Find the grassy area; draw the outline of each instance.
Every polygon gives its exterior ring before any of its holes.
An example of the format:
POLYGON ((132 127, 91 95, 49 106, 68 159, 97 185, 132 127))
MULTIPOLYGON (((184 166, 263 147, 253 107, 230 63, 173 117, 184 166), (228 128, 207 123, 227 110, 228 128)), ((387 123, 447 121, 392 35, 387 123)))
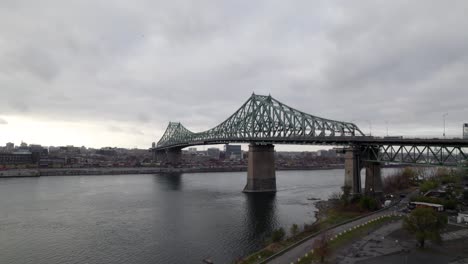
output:
POLYGON ((346 211, 343 211, 335 209, 331 209, 326 212, 327 217, 324 220, 320 222, 321 229, 322 229, 338 224, 357 217, 364 214, 369 213, 367 212, 346 211))
POLYGON ((287 238, 286 240, 279 242, 270 244, 266 247, 259 251, 245 258, 237 263, 248 264, 252 264, 257 263, 262 260, 272 255, 305 238, 321 230, 325 229, 329 227, 346 221, 357 217, 368 212, 345 211, 334 209, 329 209, 326 213, 326 218, 322 219, 315 223, 310 225, 305 226, 304 230, 293 237, 287 238))
MULTIPOLYGON (((329 242, 330 253, 331 252, 335 251, 357 238, 365 236, 368 232, 376 228, 381 226, 386 223, 394 220, 401 219, 397 216, 390 216, 388 217, 384 217, 376 220, 369 223, 356 228, 335 237, 335 235, 332 236, 333 240, 329 242)), ((310 253, 303 257, 296 263, 310 263, 319 262, 320 257, 313 253, 310 253)))

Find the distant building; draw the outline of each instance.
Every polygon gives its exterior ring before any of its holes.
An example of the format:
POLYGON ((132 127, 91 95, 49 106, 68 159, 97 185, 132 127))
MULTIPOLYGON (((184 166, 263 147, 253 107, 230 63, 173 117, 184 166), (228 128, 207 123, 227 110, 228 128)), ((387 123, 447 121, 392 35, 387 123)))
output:
POLYGON ((211 158, 215 159, 219 159, 220 157, 220 150, 217 148, 208 148, 207 151, 207 155, 211 158))
POLYGON ((33 162, 32 152, 19 152, 17 153, 0 153, 0 164, 3 165, 8 165, 27 164, 32 164, 33 162))
POLYGON ((468 211, 464 211, 466 212, 459 212, 457 218, 457 223, 468 223, 468 211))
POLYGON ((7 143, 6 144, 5 151, 8 152, 13 152, 14 150, 14 143, 9 142, 7 143))
POLYGON ((228 159, 242 159, 242 156, 241 145, 231 145, 227 144, 224 146, 225 158, 228 159))
POLYGON ((66 159, 64 158, 41 158, 38 163, 39 163, 39 167, 46 167, 44 168, 51 167, 63 167, 66 163, 66 159))
POLYGON ((117 155, 117 151, 113 148, 107 147, 103 148, 102 148, 96 151, 96 154, 107 156, 115 156, 117 155))
POLYGON ((191 147, 193 148, 188 148, 188 152, 191 153, 196 153, 197 152, 197 148, 195 148, 191 147))
POLYGON ((317 151, 317 156, 322 157, 336 157, 336 151, 332 149, 330 150, 321 150, 317 151))

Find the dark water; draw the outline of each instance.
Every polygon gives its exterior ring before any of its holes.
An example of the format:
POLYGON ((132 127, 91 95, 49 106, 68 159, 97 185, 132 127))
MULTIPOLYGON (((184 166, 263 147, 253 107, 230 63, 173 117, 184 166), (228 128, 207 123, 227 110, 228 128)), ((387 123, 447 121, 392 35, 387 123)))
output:
POLYGON ((338 191, 344 180, 344 170, 325 170, 321 171, 277 171, 278 192, 274 195, 247 194, 241 193, 246 181, 246 173, 212 173, 160 175, 80 176, 0 179, 0 263, 29 263, 34 264, 81 263, 200 263, 203 258, 210 257, 217 263, 228 263, 261 247, 263 239, 274 229, 280 227, 288 228, 294 223, 300 224, 313 222, 315 207, 308 197, 326 198, 332 193, 338 191))

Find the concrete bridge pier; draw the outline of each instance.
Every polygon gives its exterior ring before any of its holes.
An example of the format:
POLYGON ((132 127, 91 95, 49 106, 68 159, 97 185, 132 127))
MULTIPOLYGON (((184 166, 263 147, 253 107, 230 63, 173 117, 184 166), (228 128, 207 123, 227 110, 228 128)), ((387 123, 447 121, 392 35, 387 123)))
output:
POLYGON ((366 195, 377 196, 382 196, 383 192, 381 172, 381 164, 378 162, 362 162, 362 159, 372 160, 376 160, 375 154, 379 150, 369 153, 362 153, 357 145, 356 147, 350 148, 345 150, 345 185, 351 187, 351 193, 354 195, 361 194, 361 169, 365 167, 365 185, 364 192, 366 195))
POLYGON ((345 181, 344 185, 351 187, 351 194, 355 195, 361 193, 361 181, 360 172, 362 168, 360 158, 360 153, 358 149, 354 148, 350 148, 345 150, 345 181))
POLYGON ((182 149, 180 148, 174 148, 166 150, 166 160, 168 163, 175 164, 180 164, 182 160, 182 149))
POLYGON ((244 192, 276 192, 276 179, 275 168, 274 145, 270 144, 264 145, 259 145, 252 143, 249 145, 248 162, 247 183, 244 189, 244 192))
MULTIPOLYGON (((376 161, 371 162, 367 162, 364 164, 366 169, 365 188, 365 194, 377 197, 383 197, 383 190, 381 172, 381 163, 376 161)), ((368 160, 378 160, 379 148, 375 147, 369 149, 366 153, 362 153, 367 157, 368 160)))
POLYGON ((382 179, 381 174, 381 164, 378 162, 370 162, 365 164, 366 169, 365 188, 365 194, 379 197, 383 195, 382 179))
POLYGON ((165 150, 161 151, 154 150, 153 153, 153 161, 158 162, 164 163, 166 160, 166 152, 165 150))

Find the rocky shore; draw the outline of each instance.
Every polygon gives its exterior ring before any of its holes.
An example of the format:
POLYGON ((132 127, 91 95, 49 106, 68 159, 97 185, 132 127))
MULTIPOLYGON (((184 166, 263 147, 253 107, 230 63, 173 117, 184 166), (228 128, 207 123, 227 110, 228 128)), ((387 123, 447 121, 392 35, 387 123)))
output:
POLYGON ((327 211, 335 205, 336 201, 332 200, 319 200, 321 201, 317 201, 314 205, 319 210, 315 212, 316 222, 316 223, 320 220, 326 218, 327 214, 326 216, 327 211))

